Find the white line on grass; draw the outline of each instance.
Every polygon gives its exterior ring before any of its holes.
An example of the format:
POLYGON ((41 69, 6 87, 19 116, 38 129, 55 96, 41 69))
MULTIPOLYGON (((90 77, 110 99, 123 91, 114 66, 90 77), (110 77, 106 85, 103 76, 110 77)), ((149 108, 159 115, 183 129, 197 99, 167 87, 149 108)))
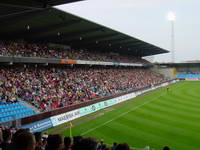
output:
POLYGON ((146 102, 142 104, 137 106, 137 107, 132 108, 134 109, 130 109, 130 110, 123 113, 115 117, 114 118, 107 121, 97 126, 86 131, 80 134, 82 135, 82 136, 95 130, 98 128, 99 128, 117 119, 133 111, 134 111, 139 108, 146 104, 147 104, 153 101, 166 94, 166 92, 164 92, 164 93, 160 95, 155 98, 155 96, 153 99, 146 102))
MULTIPOLYGON (((99 128, 117 119, 127 114, 128 113, 133 111, 139 108, 144 105, 153 101, 166 94, 168 92, 164 92, 164 93, 159 95, 159 96, 153 98, 153 99, 146 102, 142 104, 137 106, 138 107, 135 107, 132 109, 119 115, 119 116, 114 117, 114 118, 107 121, 102 124, 99 125, 94 128, 92 128, 88 130, 85 132, 84 132, 81 134, 82 136, 97 129, 98 128, 99 128)), ((140 148, 132 147, 130 148, 134 149, 138 149, 140 148)), ((181 87, 179 84, 178 88, 181 87)), ((108 145, 110 145, 109 143, 108 145)), ((176 88, 177 90, 177 87, 176 88)))

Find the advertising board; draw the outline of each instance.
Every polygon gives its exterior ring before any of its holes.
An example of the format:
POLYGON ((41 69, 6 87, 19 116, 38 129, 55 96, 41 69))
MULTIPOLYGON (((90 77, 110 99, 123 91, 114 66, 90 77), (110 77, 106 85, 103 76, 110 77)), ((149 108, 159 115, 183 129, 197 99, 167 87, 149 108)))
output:
POLYGON ((40 132, 50 128, 53 127, 51 120, 48 118, 43 120, 42 120, 29 124, 22 126, 22 128, 29 128, 31 132, 34 132, 32 133, 36 132, 40 132))
POLYGON ((81 116, 80 113, 80 109, 78 109, 68 112, 58 115, 51 117, 50 116, 51 123, 52 121, 53 126, 56 126, 67 122, 75 119, 80 117, 81 116))

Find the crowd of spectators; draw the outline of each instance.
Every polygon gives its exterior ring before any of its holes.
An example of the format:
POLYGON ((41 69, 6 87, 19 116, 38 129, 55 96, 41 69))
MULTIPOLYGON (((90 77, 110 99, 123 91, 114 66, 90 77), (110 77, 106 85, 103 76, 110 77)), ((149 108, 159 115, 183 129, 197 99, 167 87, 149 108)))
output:
POLYGON ((93 51, 91 52, 86 50, 80 49, 82 50, 74 50, 69 48, 65 49, 64 47, 57 48, 43 44, 28 44, 23 42, 19 43, 13 42, 0 42, 0 56, 10 56, 29 57, 37 57, 54 58, 71 59, 80 60, 84 60, 103 61, 115 62, 132 63, 137 63, 135 62, 144 63, 148 63, 146 60, 138 58, 131 56, 120 55, 116 53, 103 52, 93 51))
MULTIPOLYGON (((126 143, 119 143, 121 144, 115 143, 111 146, 106 145, 103 140, 99 141, 94 138, 78 136, 70 137, 64 137, 59 134, 53 134, 49 135, 45 133, 43 134, 40 132, 33 133, 29 132, 29 129, 18 129, 0 128, 0 150, 131 150, 130 146, 126 143)), ((171 150, 166 145, 163 149, 164 150, 171 150)), ((149 150, 149 148, 143 148, 145 149, 140 149, 143 150, 149 150)))
POLYGON ((123 92, 145 87, 153 85, 164 81, 165 79, 162 75, 151 71, 147 69, 120 68, 86 67, 71 67, 67 68, 49 67, 30 67, 32 66, 20 67, 15 66, 11 67, 0 67, 0 100, 5 102, 10 103, 14 102, 20 99, 26 101, 30 103, 42 111, 46 111, 61 107, 73 105, 85 102, 91 100, 108 96, 123 92))

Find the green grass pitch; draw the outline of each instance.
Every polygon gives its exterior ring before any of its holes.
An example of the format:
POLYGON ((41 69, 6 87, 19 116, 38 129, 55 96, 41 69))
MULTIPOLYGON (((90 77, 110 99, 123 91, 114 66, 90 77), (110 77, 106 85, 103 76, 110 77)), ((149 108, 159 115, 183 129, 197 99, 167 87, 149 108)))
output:
MULTIPOLYGON (((173 150, 196 150, 200 149, 200 82, 195 82, 183 81, 169 86, 169 91, 167 92, 166 88, 161 88, 128 101, 88 116, 72 121, 73 126, 72 130, 73 136, 79 135, 95 137, 98 139, 103 139, 106 143, 111 144, 114 142, 127 142, 131 147, 140 148, 148 146, 155 150, 161 150, 163 146, 167 145, 173 150)), ((69 129, 66 128, 67 124, 62 125, 47 131, 50 133, 60 133, 66 136, 69 136, 69 129)))

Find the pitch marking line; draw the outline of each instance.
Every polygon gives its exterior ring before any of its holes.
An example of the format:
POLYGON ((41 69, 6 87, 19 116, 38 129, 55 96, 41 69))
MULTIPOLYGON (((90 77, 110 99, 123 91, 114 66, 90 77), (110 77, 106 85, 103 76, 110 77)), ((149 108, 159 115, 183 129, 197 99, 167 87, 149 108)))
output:
POLYGON ((114 118, 107 121, 97 126, 86 131, 80 134, 82 135, 82 136, 87 134, 105 125, 123 116, 133 111, 134 111, 139 108, 142 107, 142 106, 147 104, 153 101, 158 99, 160 97, 166 94, 165 92, 164 94, 162 94, 158 96, 155 98, 153 98, 153 99, 146 102, 133 108, 134 109, 130 109, 130 110, 123 113, 118 116, 114 117, 114 118))

